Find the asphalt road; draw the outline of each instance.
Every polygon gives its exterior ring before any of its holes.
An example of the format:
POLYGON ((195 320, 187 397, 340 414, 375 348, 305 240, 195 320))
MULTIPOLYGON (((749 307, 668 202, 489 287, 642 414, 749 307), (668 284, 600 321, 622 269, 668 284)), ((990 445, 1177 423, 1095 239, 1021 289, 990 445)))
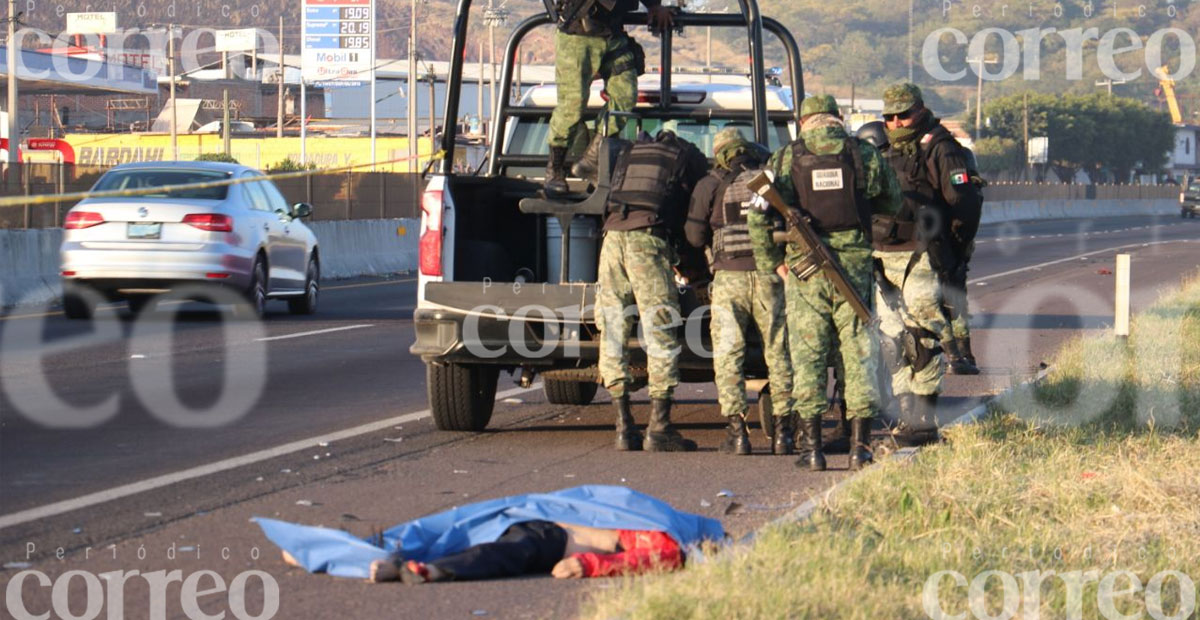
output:
MULTIPOLYGON (((685 434, 699 440, 703 451, 684 455, 618 454, 611 451, 610 410, 603 393, 588 408, 549 405, 539 389, 519 390, 506 375, 489 432, 475 435, 437 432, 426 414, 423 365, 408 354, 416 282, 402 278, 326 284, 318 316, 290 317, 281 303, 263 324, 224 324, 208 309, 160 308, 149 321, 133 323, 118 312, 98 320, 116 339, 46 354, 46 344, 85 334, 89 326, 24 310, 0 321, 0 555, 2 583, 27 563, 52 575, 69 570, 213 570, 229 578, 248 567, 264 570, 279 580, 282 607, 278 617, 428 616, 562 617, 576 609, 581 591, 609 586, 603 581, 564 584, 541 579, 396 590, 315 576, 286 568, 249 518, 257 515, 344 528, 357 534, 476 499, 590 483, 624 484, 659 496, 683 509, 719 517, 734 536, 743 535, 820 493, 846 474, 844 455, 831 455, 831 472, 811 475, 761 451, 767 443, 755 434, 756 456, 738 459, 714 453, 722 430, 711 385, 688 385, 679 391, 678 419, 685 434), (263 392, 245 406, 195 414, 227 397, 251 395, 263 392), (182 402, 175 415, 193 425, 222 422, 213 428, 179 428, 165 421, 172 399, 182 402), (78 425, 91 415, 97 423, 79 429, 46 428, 45 420, 78 425), (245 412, 230 422, 219 418, 230 410, 245 412), (116 414, 97 409, 112 401, 116 414), (166 556, 172 545, 189 551, 166 556)), ((985 227, 978 240, 970 287, 976 348, 984 375, 949 378, 940 416, 949 420, 990 394, 1033 375, 1067 337, 1111 323, 1114 252, 1133 253, 1135 310, 1200 267, 1200 223, 1165 217, 1010 223, 985 227)), ((33 612, 47 609, 49 592, 25 583, 33 612)), ((145 596, 131 580, 126 596, 130 610, 146 608, 145 596)), ((634 400, 640 418, 647 407, 644 392, 634 400)))

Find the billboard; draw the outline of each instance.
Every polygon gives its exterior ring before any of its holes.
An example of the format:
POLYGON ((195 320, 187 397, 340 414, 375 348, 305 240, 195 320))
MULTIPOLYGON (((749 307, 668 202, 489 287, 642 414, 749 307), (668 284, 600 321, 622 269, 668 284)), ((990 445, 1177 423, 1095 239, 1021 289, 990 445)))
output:
POLYGON ((117 31, 117 14, 113 12, 90 12, 86 13, 67 13, 65 34, 108 34, 117 31))
POLYGON ((303 15, 303 55, 302 64, 304 81, 325 87, 358 86, 370 80, 374 61, 374 0, 301 0, 303 15))
POLYGON ((220 52, 238 52, 255 50, 257 47, 257 29, 251 28, 249 29, 221 30, 215 31, 215 51, 220 52))

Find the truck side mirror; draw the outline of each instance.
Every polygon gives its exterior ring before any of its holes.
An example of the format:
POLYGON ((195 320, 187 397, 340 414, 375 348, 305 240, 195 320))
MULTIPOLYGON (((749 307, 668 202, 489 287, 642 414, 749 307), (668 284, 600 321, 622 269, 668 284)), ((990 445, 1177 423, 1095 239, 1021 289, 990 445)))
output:
POLYGON ((295 219, 299 219, 311 217, 313 210, 312 204, 304 203, 295 203, 291 209, 291 216, 295 219))

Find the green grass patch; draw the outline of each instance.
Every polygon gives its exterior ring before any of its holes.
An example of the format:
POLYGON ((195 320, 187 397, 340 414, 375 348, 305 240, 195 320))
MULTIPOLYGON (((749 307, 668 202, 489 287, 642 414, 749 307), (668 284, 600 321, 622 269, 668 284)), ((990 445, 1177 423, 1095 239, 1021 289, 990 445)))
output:
POLYGON ((886 462, 873 467, 825 502, 809 522, 768 527, 751 546, 716 553, 678 573, 624 579, 617 587, 596 592, 583 608, 585 618, 928 618, 935 607, 951 617, 1040 618, 1196 617, 1194 582, 1200 582, 1200 309, 1200 277, 1136 317, 1128 343, 1106 336, 1076 339, 1064 347, 1053 362, 1053 370, 1038 386, 1020 389, 994 406, 994 415, 980 423, 946 431, 949 441, 906 463, 886 462))

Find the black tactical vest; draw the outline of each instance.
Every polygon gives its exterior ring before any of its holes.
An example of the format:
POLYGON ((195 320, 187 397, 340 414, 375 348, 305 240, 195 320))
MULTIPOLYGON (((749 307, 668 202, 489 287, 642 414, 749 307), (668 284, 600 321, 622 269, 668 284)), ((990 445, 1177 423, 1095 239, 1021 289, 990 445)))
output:
POLYGON ((680 189, 688 161, 685 143, 681 143, 673 134, 662 134, 655 142, 640 142, 625 147, 617 157, 612 177, 611 191, 608 203, 608 213, 619 213, 624 217, 635 211, 647 212, 654 224, 661 224, 663 211, 675 208, 681 194, 680 189))
POLYGON ((866 179, 860 151, 856 139, 847 137, 840 153, 824 155, 819 155, 808 150, 803 140, 799 139, 792 143, 793 154, 791 175, 799 206, 811 217, 813 226, 820 232, 831 232, 858 228, 869 235, 871 211, 865 192, 866 179))
POLYGON ((897 238, 892 242, 928 241, 941 235, 948 227, 949 206, 931 180, 928 159, 936 145, 955 138, 943 126, 937 125, 925 135, 929 140, 924 139, 913 152, 907 154, 892 146, 884 156, 895 172, 901 188, 903 199, 902 207, 895 219, 899 222, 913 223, 915 225, 902 229, 912 231, 911 238, 897 238))
POLYGON ((761 172, 761 168, 736 165, 734 169, 723 171, 714 170, 710 173, 719 178, 721 182, 715 193, 716 201, 710 221, 713 231, 713 251, 717 258, 729 260, 753 256, 747 220, 747 211, 754 193, 745 185, 749 180, 761 172))

